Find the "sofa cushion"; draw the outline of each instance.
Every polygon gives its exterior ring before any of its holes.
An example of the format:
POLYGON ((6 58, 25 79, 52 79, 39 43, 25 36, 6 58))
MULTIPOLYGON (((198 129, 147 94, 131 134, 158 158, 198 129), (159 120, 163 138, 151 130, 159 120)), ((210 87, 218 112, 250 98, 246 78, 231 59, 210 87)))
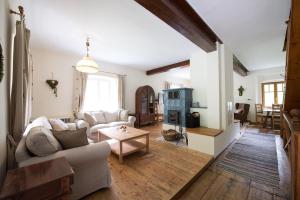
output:
POLYGON ((127 121, 119 121, 117 122, 112 122, 108 124, 111 126, 111 127, 124 125, 128 125, 131 124, 127 121))
POLYGON ((98 131, 98 129, 107 128, 112 127, 108 124, 98 124, 90 128, 90 133, 94 133, 98 131))
POLYGON ((40 127, 40 126, 44 127, 48 129, 52 129, 52 127, 48 120, 45 116, 40 116, 42 117, 39 117, 32 121, 31 126, 32 127, 40 127))
POLYGON ((67 130, 69 129, 68 125, 61 120, 59 119, 49 119, 49 121, 51 125, 53 130, 56 131, 62 131, 67 130))
POLYGON ((90 126, 92 126, 96 124, 97 124, 97 119, 92 114, 88 113, 84 113, 84 120, 89 123, 90 126))
POLYGON ((86 128, 81 128, 83 129, 74 130, 56 131, 52 131, 52 132, 55 137, 60 143, 62 145, 63 149, 69 149, 87 145, 89 144, 86 133, 86 128))
POLYGON ((128 117, 129 111, 127 110, 120 110, 119 115, 119 120, 122 121, 128 121, 128 117))
POLYGON ((104 115, 104 112, 100 111, 98 112, 94 112, 93 114, 95 117, 97 121, 97 124, 102 124, 106 123, 106 119, 104 115))
POLYGON ((46 156, 54 153, 57 151, 62 150, 62 148, 60 144, 55 138, 49 129, 41 126, 39 127, 35 127, 31 128, 26 138, 26 146, 29 151, 33 154, 37 156, 46 156))
POLYGON ((112 122, 119 121, 119 111, 116 111, 112 112, 104 112, 105 117, 106 119, 106 123, 112 122))

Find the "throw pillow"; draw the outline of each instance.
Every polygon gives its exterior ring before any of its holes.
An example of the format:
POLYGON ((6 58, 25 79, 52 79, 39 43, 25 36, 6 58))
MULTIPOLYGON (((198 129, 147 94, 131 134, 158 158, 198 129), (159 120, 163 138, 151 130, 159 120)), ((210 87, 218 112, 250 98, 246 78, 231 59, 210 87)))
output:
POLYGON ((88 113, 84 113, 84 120, 89 123, 90 126, 95 126, 93 125, 97 124, 97 119, 93 115, 88 113))
POLYGON ((110 122, 114 122, 118 121, 119 115, 119 111, 111 112, 106 111, 104 114, 107 122, 110 123, 110 122))
POLYGON ((55 131, 59 131, 68 130, 69 126, 68 128, 68 125, 61 120, 59 119, 49 119, 49 121, 51 125, 53 130, 55 131))
POLYGON ((57 131, 53 131, 53 134, 60 143, 62 145, 63 149, 69 149, 87 145, 89 144, 88 141, 86 133, 86 129, 88 128, 83 128, 81 129, 75 130, 57 131))
POLYGON ((121 110, 119 116, 120 121, 126 121, 127 123, 128 119, 129 111, 127 110, 121 110))
POLYGON ((62 148, 60 144, 55 138, 52 134, 50 130, 45 128, 46 127, 39 126, 41 127, 35 127, 31 128, 26 138, 26 146, 29 151, 33 154, 37 156, 46 156, 54 153, 57 151, 61 150, 62 148))
POLYGON ((97 112, 95 112, 94 115, 96 119, 98 124, 105 124, 106 122, 106 120, 103 112, 101 111, 97 112))

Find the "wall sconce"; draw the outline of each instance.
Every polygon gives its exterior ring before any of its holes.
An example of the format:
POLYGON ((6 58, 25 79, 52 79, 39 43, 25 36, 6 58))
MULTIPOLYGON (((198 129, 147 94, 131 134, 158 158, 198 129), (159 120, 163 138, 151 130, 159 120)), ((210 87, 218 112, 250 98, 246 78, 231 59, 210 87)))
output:
POLYGON ((53 91, 56 97, 58 96, 57 93, 57 91, 58 81, 53 79, 53 72, 52 75, 52 79, 48 80, 46 80, 46 82, 53 91))

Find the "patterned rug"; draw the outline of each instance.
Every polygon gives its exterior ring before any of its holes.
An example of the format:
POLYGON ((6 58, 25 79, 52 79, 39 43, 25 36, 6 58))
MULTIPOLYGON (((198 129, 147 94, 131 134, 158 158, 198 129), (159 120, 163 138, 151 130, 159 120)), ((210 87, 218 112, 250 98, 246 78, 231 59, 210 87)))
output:
POLYGON ((246 132, 231 148, 228 152, 226 152, 224 157, 217 162, 217 166, 225 170, 250 179, 258 183, 278 189, 279 187, 279 181, 278 164, 276 146, 276 139, 274 135, 268 134, 262 134, 252 133, 246 132))

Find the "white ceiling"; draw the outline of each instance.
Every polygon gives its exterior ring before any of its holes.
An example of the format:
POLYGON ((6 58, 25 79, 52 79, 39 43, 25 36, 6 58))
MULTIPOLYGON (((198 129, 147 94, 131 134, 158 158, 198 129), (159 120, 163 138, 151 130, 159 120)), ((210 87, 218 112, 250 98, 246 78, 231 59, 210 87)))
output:
POLYGON ((85 53, 85 40, 88 35, 91 39, 91 56, 98 60, 134 67, 145 70, 151 69, 158 66, 162 66, 189 59, 191 54, 199 50, 199 47, 195 45, 186 38, 132 0, 75 0, 56 0, 25 0, 26 22, 32 33, 31 38, 31 43, 33 47, 57 49, 78 54, 81 58, 85 53))
POLYGON ((288 19, 290 10, 290 0, 187 0, 197 12, 207 23, 222 40, 226 44, 230 47, 242 63, 250 70, 284 66, 285 64, 285 55, 282 51, 286 28, 285 21, 288 19))
MULTIPOLYGON (((23 0, 26 14, 26 22, 31 31, 31 43, 33 47, 46 48, 74 53, 81 57, 85 52, 85 40, 88 35, 91 39, 91 54, 95 59, 146 70, 184 60, 189 59, 191 54, 199 50, 199 48, 179 33, 132 0, 76 0, 76 4, 73 0, 23 0)), ((244 65, 250 70, 284 66, 285 62, 285 56, 282 50, 286 26, 284 22, 288 19, 290 4, 290 0, 187 0, 198 13, 218 35, 233 51, 244 65)))

